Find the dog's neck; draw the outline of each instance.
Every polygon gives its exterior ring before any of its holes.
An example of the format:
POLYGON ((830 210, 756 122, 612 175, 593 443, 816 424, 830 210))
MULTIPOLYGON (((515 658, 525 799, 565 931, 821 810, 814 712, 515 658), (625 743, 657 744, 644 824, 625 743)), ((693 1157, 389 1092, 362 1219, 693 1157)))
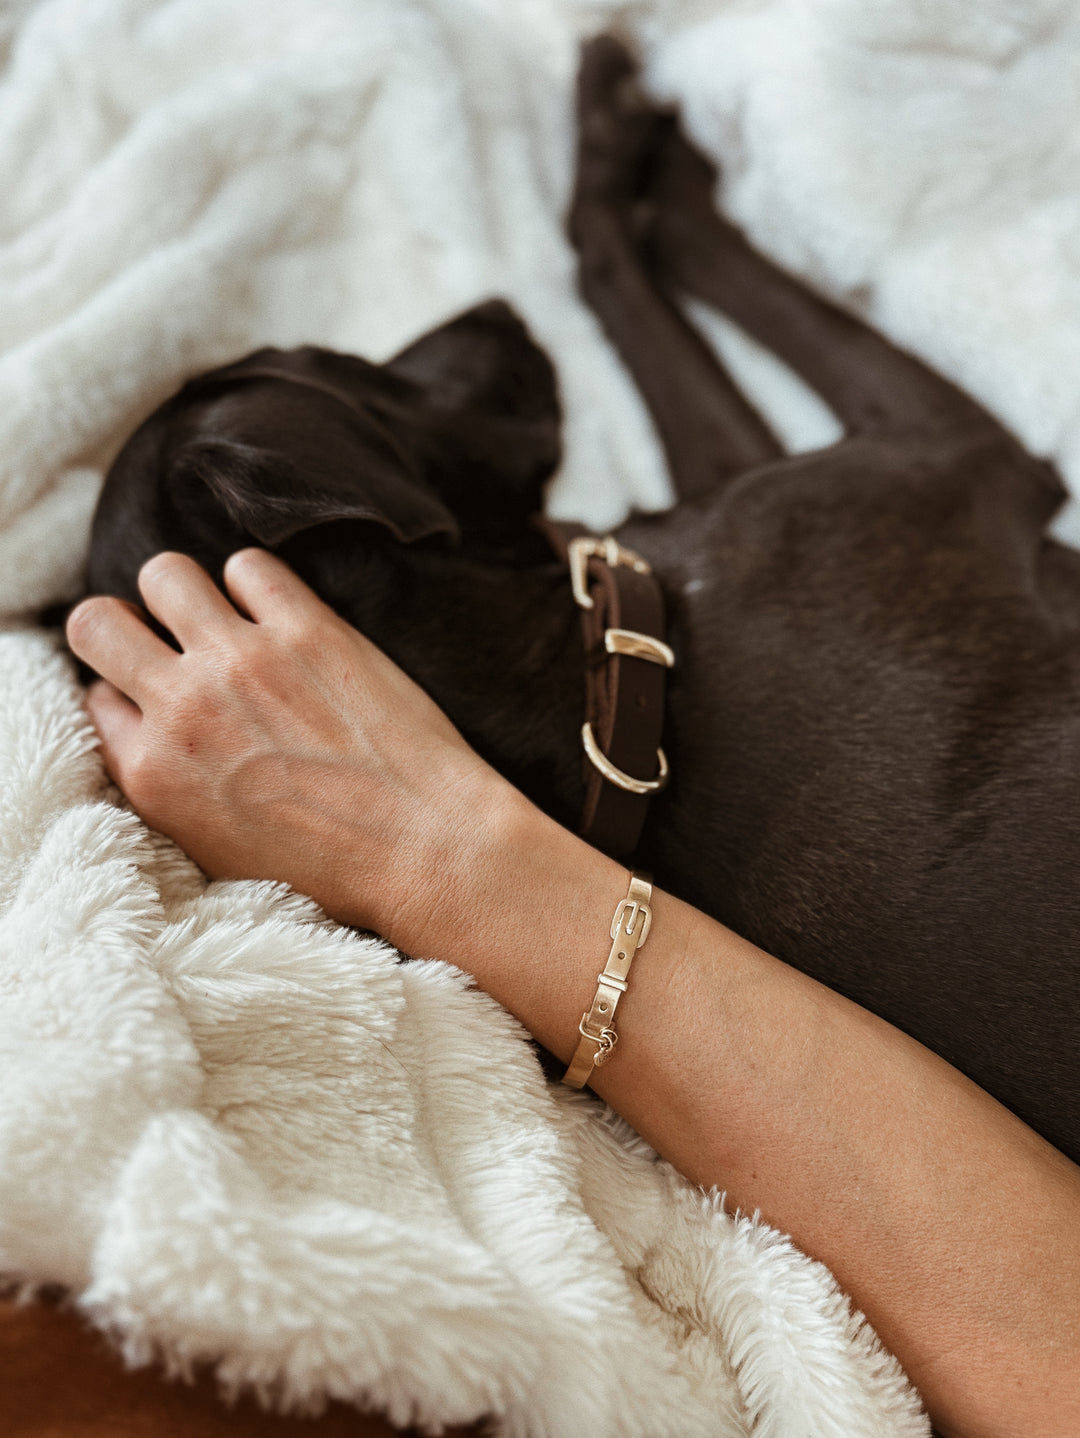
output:
POLYGON ((555 560, 516 569, 442 547, 382 545, 360 566, 369 568, 370 582, 357 593, 355 561, 343 575, 340 596, 324 568, 320 585, 325 598, 410 674, 448 715, 472 747, 538 804, 570 827, 577 827, 584 795, 580 735, 584 711, 584 658, 578 611, 572 597, 568 571, 555 560))

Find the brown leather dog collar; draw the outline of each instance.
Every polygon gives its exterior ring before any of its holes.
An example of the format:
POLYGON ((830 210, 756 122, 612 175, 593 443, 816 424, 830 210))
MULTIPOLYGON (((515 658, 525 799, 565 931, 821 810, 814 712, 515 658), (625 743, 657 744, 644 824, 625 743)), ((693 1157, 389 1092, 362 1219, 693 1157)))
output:
POLYGON ((582 728, 586 793, 579 832, 587 841, 615 857, 625 857, 637 847, 651 796, 666 785, 669 768, 660 743, 663 728, 666 670, 674 664, 674 655, 666 643, 663 599, 660 587, 646 560, 608 536, 600 538, 580 525, 542 519, 538 524, 560 557, 568 563, 575 600, 581 611, 585 656, 585 721, 582 728))

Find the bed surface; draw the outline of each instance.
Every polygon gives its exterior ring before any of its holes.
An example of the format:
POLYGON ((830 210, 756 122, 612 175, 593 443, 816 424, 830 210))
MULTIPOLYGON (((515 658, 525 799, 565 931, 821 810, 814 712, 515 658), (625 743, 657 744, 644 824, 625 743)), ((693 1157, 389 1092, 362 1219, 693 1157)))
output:
MULTIPOLYGON (((86 1326, 75 1313, 44 1304, 24 1306, 0 1299, 0 1402, 5 1438, 188 1438, 383 1438, 416 1433, 411 1429, 397 1429, 381 1418, 335 1403, 317 1420, 265 1414, 252 1399, 243 1399, 230 1409, 220 1400, 211 1381, 204 1377, 193 1385, 167 1381, 158 1370, 128 1371, 100 1334, 86 1326)), ((449 1429, 445 1438, 463 1438, 477 1429, 449 1429)))

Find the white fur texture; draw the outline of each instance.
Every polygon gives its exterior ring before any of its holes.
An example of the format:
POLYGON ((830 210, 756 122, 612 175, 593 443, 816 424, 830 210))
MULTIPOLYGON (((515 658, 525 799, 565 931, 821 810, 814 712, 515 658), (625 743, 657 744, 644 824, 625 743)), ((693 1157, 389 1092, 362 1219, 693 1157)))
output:
MULTIPOLYGON (((1076 480, 1080 473, 1076 155, 1080 101, 1076 7, 1050 0, 641 0, 37 0, 20 0, 0 13, 0 604, 9 622, 0 637, 0 1269, 26 1285, 60 1281, 134 1361, 215 1362, 226 1389, 252 1385, 272 1403, 311 1408, 333 1395, 432 1426, 494 1414, 502 1435, 749 1435, 765 1438, 905 1438, 928 1431, 909 1387, 823 1271, 778 1235, 689 1188, 598 1103, 544 1085, 517 1024, 438 961, 399 965, 383 946, 334 929, 305 901, 272 884, 211 884, 118 804, 105 784, 67 663, 21 615, 77 592, 100 470, 135 423, 187 376, 261 344, 323 343, 381 358, 442 318, 491 293, 508 295, 558 362, 567 414, 567 458, 548 503, 601 526, 668 497, 655 438, 622 369, 572 290, 573 261, 560 231, 573 154, 569 99, 577 34, 611 20, 639 33, 657 90, 683 99, 693 132, 724 164, 723 202, 763 246, 963 381, 1076 480)), ((827 442, 830 420, 735 333, 698 314, 792 445, 827 442)))

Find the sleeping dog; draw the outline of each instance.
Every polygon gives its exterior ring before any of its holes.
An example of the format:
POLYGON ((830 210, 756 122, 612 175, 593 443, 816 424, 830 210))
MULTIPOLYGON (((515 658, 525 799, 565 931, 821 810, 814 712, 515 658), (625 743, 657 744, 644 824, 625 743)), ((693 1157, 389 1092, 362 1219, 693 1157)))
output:
MULTIPOLYGON (((653 803, 635 859, 670 890, 908 1032, 969 1075, 1072 1158, 1080 1162, 1080 969, 1073 948, 1080 912, 1080 556, 1045 535, 1064 494, 1060 480, 965 394, 765 261, 714 211, 714 171, 637 89, 631 60, 613 40, 587 47, 579 82, 579 171, 570 222, 584 290, 650 407, 680 500, 668 514, 631 517, 615 537, 649 559, 664 588, 677 663, 667 693, 664 739, 673 779, 653 803), (839 416, 846 437, 826 450, 790 457, 682 315, 680 298, 694 295, 726 313, 802 375, 839 416)), ((582 803, 582 641, 568 573, 530 522, 559 457, 559 408, 553 369, 507 306, 492 301, 441 327, 383 366, 322 350, 264 351, 190 382, 141 426, 111 467, 94 524, 89 589, 137 601, 136 572, 159 549, 187 551, 217 576, 231 551, 254 542, 275 549, 325 599, 424 686, 478 752, 563 823, 575 825, 582 803)))

